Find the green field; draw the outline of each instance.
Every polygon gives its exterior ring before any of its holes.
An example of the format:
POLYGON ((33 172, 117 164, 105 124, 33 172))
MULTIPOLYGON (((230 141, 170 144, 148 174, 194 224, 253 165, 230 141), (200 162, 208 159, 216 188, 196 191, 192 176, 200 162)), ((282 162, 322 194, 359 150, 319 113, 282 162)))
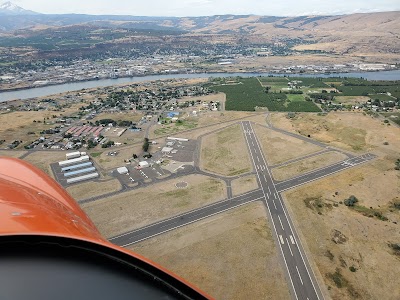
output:
POLYGON ((304 94, 287 94, 287 96, 288 100, 292 102, 295 101, 305 101, 304 94))
POLYGON ((339 103, 364 103, 370 98, 374 100, 399 102, 400 94, 400 81, 370 81, 360 78, 342 78, 338 77, 328 78, 296 77, 270 77, 244 78, 237 77, 226 79, 217 79, 206 85, 212 90, 225 93, 227 96, 226 109, 231 110, 254 111, 256 107, 260 107, 267 108, 271 111, 314 112, 318 112, 321 110, 311 101, 305 101, 306 96, 316 99, 320 98, 325 99, 328 95, 328 100, 333 97, 338 98, 335 102, 339 103), (297 81, 295 91, 299 90, 303 91, 303 94, 288 94, 287 83, 297 81), (336 87, 339 92, 332 90, 332 86, 336 87), (266 87, 270 87, 269 92, 266 91, 266 87), (390 92, 392 96, 385 94, 390 92))
POLYGON ((210 89, 227 94, 226 110, 245 111, 254 111, 256 107, 266 107, 271 111, 282 111, 305 112, 320 112, 320 110, 313 102, 303 101, 290 101, 285 93, 273 93, 275 92, 266 93, 264 88, 261 85, 257 78, 240 78, 240 83, 233 85, 219 85, 211 86, 210 89))

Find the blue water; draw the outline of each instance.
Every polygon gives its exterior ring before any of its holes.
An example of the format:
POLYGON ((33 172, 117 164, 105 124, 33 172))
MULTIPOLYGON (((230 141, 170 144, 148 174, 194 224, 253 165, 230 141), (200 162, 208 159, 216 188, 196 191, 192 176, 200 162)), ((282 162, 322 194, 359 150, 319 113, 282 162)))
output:
MULTIPOLYGON (((152 75, 139 77, 135 77, 112 79, 105 79, 89 81, 69 83, 27 89, 23 90, 4 92, 0 92, 0 102, 20 99, 22 100, 37 97, 43 97, 70 91, 77 91, 82 89, 102 87, 116 85, 158 80, 180 78, 186 79, 195 78, 224 77, 229 77, 240 76, 244 77, 263 76, 273 75, 274 76, 288 76, 288 74, 280 74, 282 75, 267 73, 204 73, 200 74, 180 74, 158 75, 152 75)), ((290 74, 290 76, 299 77, 356 77, 360 78, 360 77, 371 80, 400 80, 400 70, 392 70, 394 71, 389 71, 349 73, 337 73, 329 75, 325 74, 317 74, 313 75, 307 74, 290 74)))

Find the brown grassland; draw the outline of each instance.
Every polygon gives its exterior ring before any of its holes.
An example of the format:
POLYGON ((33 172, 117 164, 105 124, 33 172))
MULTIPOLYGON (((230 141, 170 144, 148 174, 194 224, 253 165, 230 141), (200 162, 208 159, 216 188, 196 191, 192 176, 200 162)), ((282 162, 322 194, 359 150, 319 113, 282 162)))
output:
POLYGON ((222 175, 231 176, 242 174, 251 171, 251 166, 250 161, 242 127, 238 124, 237 124, 217 132, 206 136, 202 138, 201 157, 201 167, 205 170, 222 175))
POLYGON ((138 189, 122 193, 115 196, 82 205, 82 207, 96 225, 102 234, 108 238, 161 220, 205 205, 226 198, 226 190, 225 185, 222 181, 200 175, 190 175, 182 179, 174 179, 154 184, 148 187, 138 189), (184 189, 176 189, 175 184, 182 180, 188 182, 188 187, 184 189))
POLYGON ((216 299, 227 299, 231 300, 240 299, 290 299, 289 290, 285 280, 282 266, 279 261, 279 257, 266 216, 266 210, 261 202, 255 202, 214 216, 131 246, 128 248, 149 258, 162 265, 191 282, 216 299))

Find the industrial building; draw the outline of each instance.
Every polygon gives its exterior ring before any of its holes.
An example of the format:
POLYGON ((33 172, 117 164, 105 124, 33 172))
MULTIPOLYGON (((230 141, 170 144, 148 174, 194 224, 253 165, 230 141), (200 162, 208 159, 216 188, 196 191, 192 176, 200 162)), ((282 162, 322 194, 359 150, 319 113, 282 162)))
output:
POLYGON ((170 140, 184 142, 188 142, 189 140, 190 139, 183 138, 169 137, 167 137, 167 140, 170 140))
POLYGON ((53 172, 57 179, 62 185, 66 186, 66 185, 82 181, 99 177, 99 173, 96 172, 96 168, 88 155, 86 155, 86 152, 79 152, 77 151, 66 154, 67 160, 58 162, 58 164, 53 164, 53 172))
POLYGON ((94 167, 89 167, 91 168, 80 169, 75 171, 64 173, 64 177, 69 177, 74 176, 80 174, 89 173, 94 171, 97 169, 94 167))
POLYGON ((64 161, 59 162, 59 166, 62 167, 68 166, 71 165, 78 163, 80 163, 84 162, 89 161, 89 156, 85 155, 86 156, 81 156, 77 158, 71 159, 64 161))
POLYGON ((129 172, 129 170, 125 167, 119 167, 121 168, 117 168, 117 172, 121 175, 130 173, 129 172))
POLYGON ((171 147, 163 147, 161 151, 163 154, 170 154, 173 150, 173 148, 171 147))
POLYGON ((150 167, 149 163, 146 161, 143 161, 139 162, 139 167, 141 168, 145 168, 150 167))
POLYGON ((81 164, 75 165, 73 165, 61 168, 61 171, 64 172, 70 171, 73 170, 82 168, 87 167, 89 167, 93 165, 91 162, 86 162, 81 164))
POLYGON ((77 158, 81 156, 81 152, 77 151, 76 152, 66 153, 66 158, 67 160, 72 159, 73 159, 77 158))
POLYGON ((99 175, 96 171, 96 173, 93 173, 81 176, 68 179, 67 180, 67 184, 75 183, 78 182, 90 179, 93 179, 99 177, 99 175))

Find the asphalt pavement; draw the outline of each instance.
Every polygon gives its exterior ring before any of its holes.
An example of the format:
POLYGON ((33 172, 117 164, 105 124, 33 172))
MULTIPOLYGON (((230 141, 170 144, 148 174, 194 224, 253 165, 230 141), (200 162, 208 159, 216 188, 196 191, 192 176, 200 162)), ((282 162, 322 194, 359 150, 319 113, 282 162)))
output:
POLYGON ((314 275, 312 272, 297 234, 293 229, 292 223, 285 207, 281 196, 276 188, 275 184, 265 158, 261 149, 259 142, 249 121, 243 121, 242 124, 245 134, 246 140, 253 164, 257 172, 257 176, 259 184, 263 193, 263 200, 268 210, 274 235, 284 262, 294 299, 305 299, 309 300, 318 299, 324 299, 314 275))
POLYGON ((276 188, 278 192, 281 192, 295 187, 301 185, 303 185, 309 182, 317 180, 335 173, 351 168, 369 161, 377 157, 376 155, 369 153, 357 157, 353 157, 344 161, 341 161, 332 165, 315 170, 298 176, 284 181, 276 182, 276 188))
POLYGON ((124 247, 175 229, 181 227, 222 212, 254 201, 261 200, 263 196, 261 189, 257 189, 247 193, 225 200, 214 203, 198 209, 193 210, 183 214, 158 222, 152 224, 114 237, 108 240, 114 244, 124 247))
MULTIPOLYGON (((221 201, 187 212, 117 236, 110 239, 112 243, 124 247, 164 233, 248 203, 254 201, 263 201, 266 206, 276 242, 279 247, 291 287, 293 298, 309 300, 316 299, 324 299, 322 294, 296 231, 285 206, 280 192, 287 190, 330 175, 366 162, 377 157, 369 153, 356 157, 349 155, 347 160, 339 162, 329 166, 315 170, 284 181, 274 181, 270 169, 264 156, 259 142, 249 121, 242 121, 242 125, 246 141, 258 182, 259 188, 250 192, 234 197, 228 192, 228 199, 221 201)), ((230 192, 230 183, 226 183, 230 192)), ((327 149, 318 154, 326 152, 331 150, 327 149)))

